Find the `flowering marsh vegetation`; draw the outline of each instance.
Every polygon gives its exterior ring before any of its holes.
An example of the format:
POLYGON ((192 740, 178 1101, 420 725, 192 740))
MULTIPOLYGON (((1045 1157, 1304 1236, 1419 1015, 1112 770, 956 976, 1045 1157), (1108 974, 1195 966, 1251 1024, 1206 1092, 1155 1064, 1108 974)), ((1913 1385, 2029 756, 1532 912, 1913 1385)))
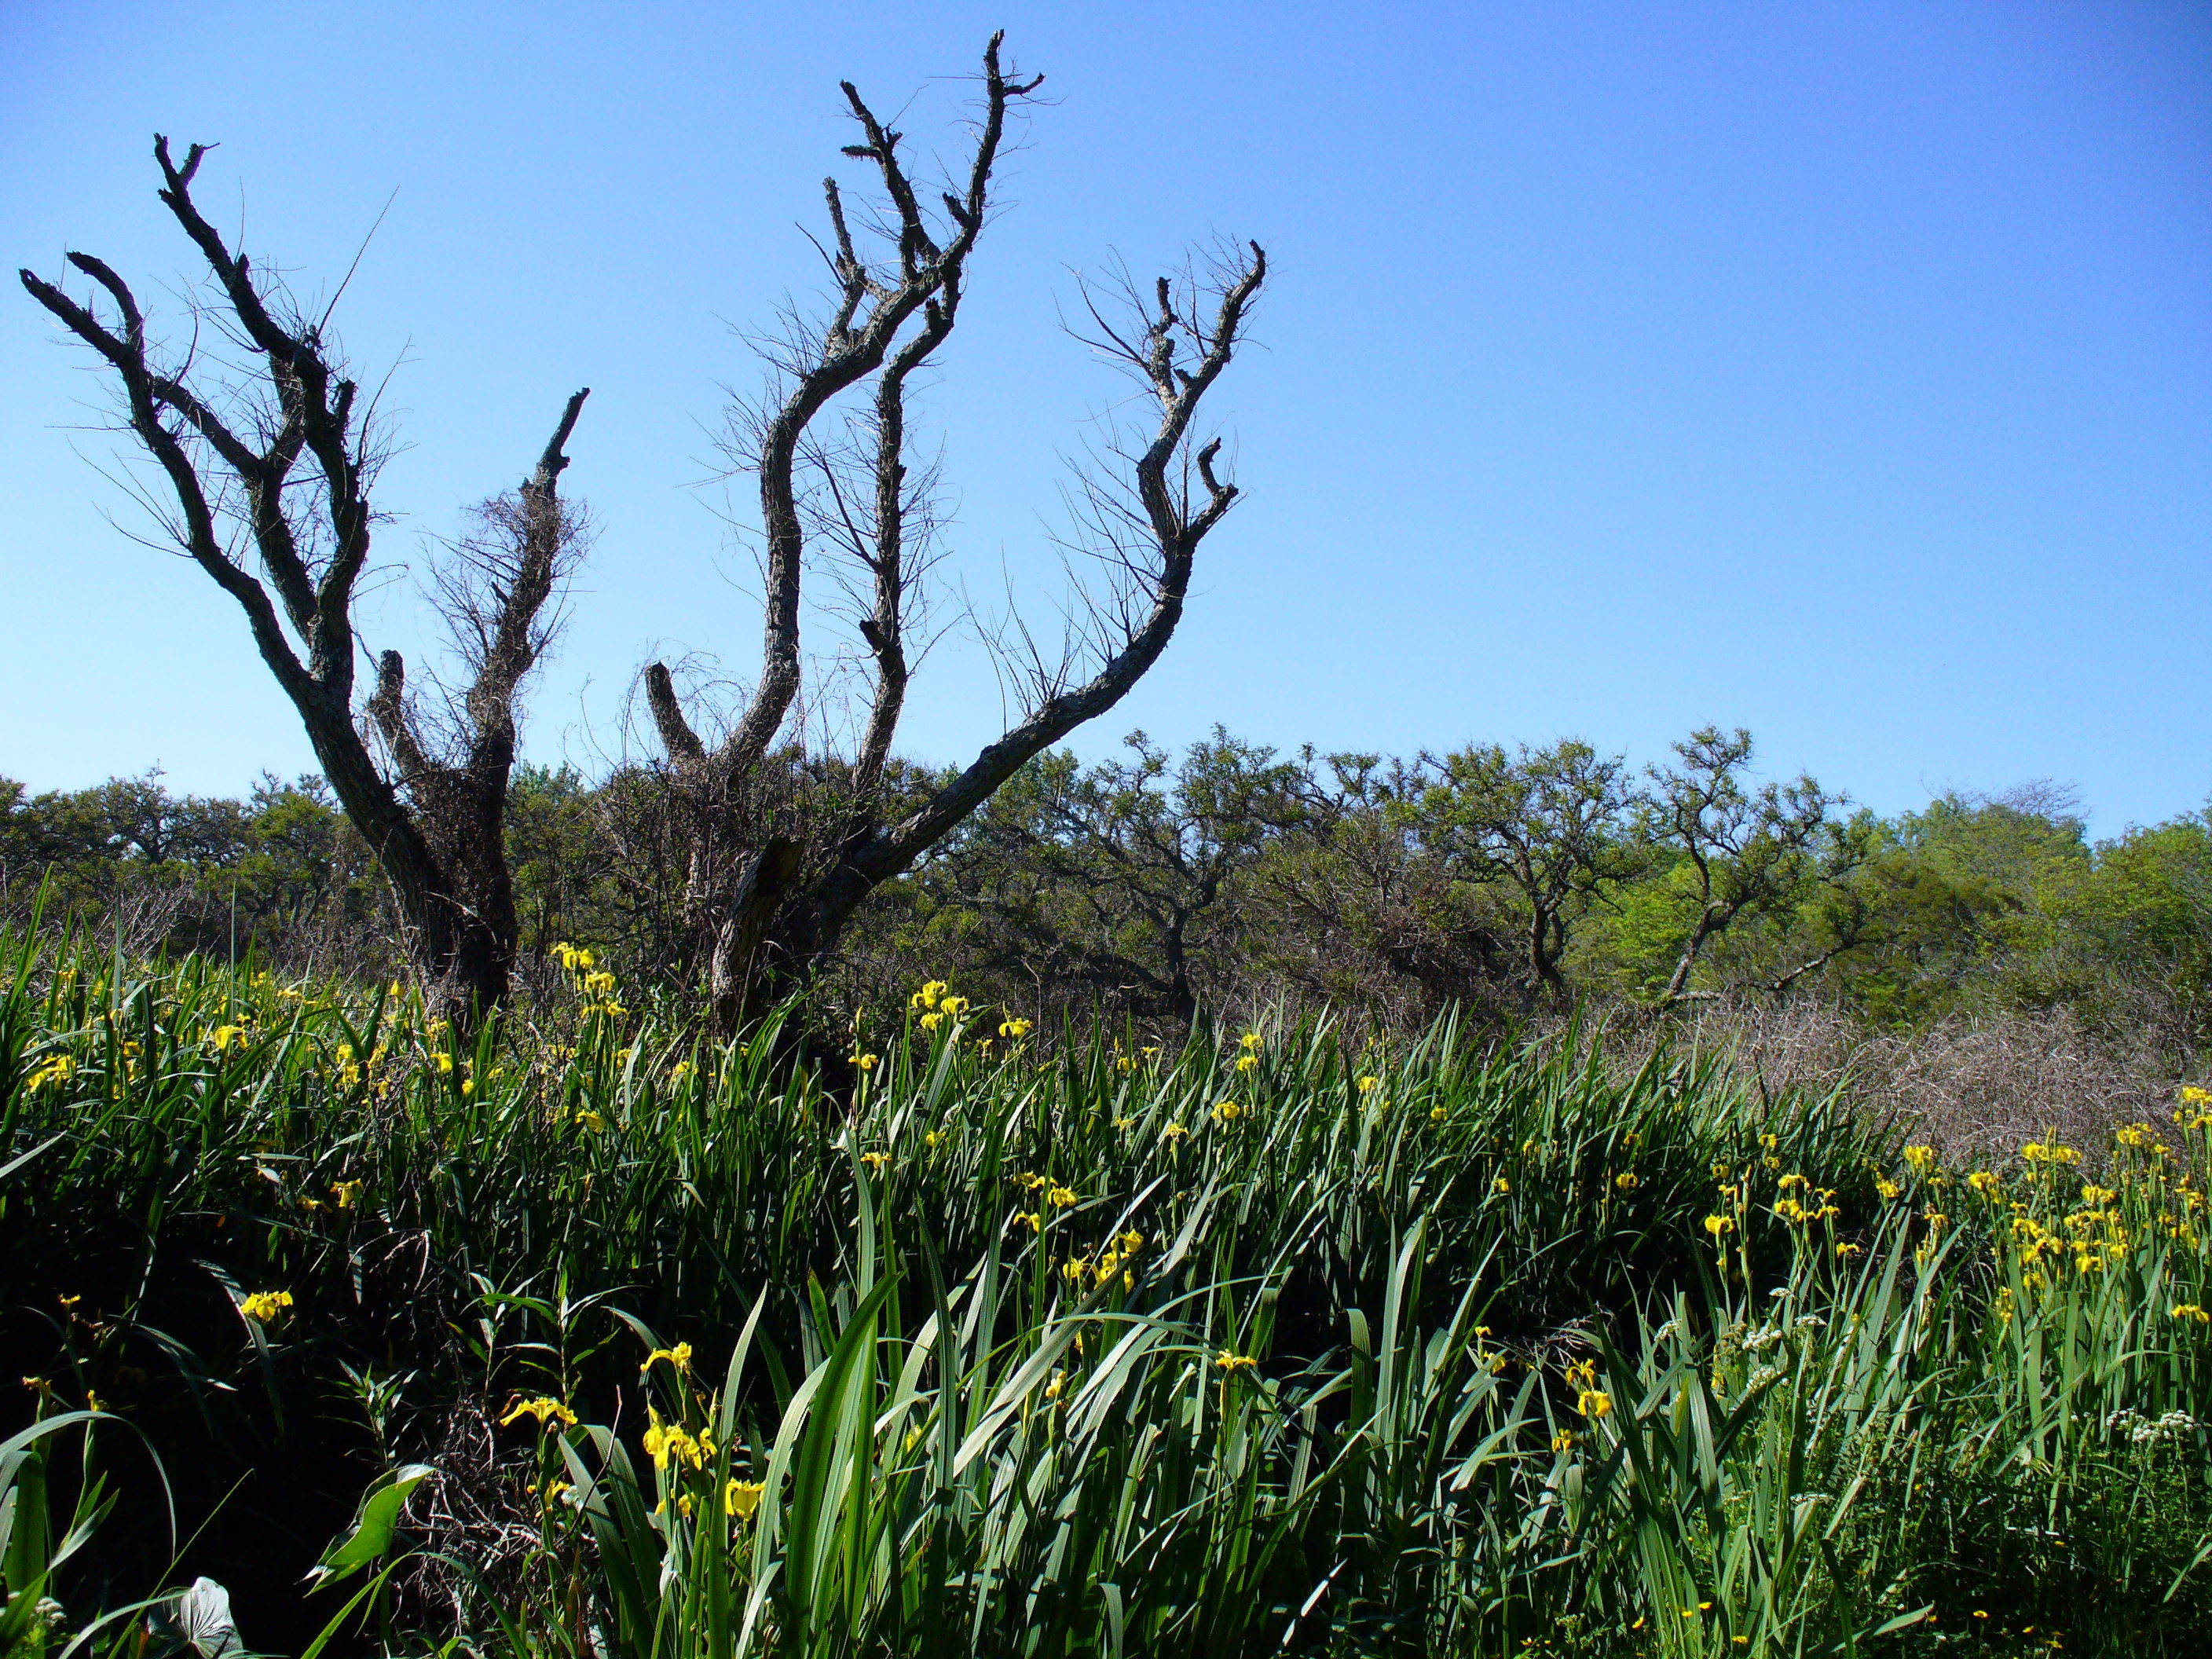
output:
POLYGON ((1523 1048, 1478 1046, 1447 1020, 1406 1045, 1352 1047, 1326 1023, 1200 1036, 1178 1050, 1059 1039, 932 981, 894 1027, 854 1031, 845 1091, 775 1024, 720 1048, 578 950, 559 960, 573 993, 557 1019, 491 1021, 460 1046, 405 988, 289 983, 194 957, 155 967, 20 934, 0 940, 0 1261, 9 1351, 27 1376, 1 1458, 11 1652, 176 1643, 221 1591, 247 1646, 593 1656, 1267 1653, 1665 1654, 2201 1652, 2211 1541, 2212 1333, 2204 1207, 2212 1101, 2192 1091, 2100 1147, 2039 1140, 2006 1168, 1955 1169, 1831 1093, 1765 1097, 1713 1057, 1661 1050, 1624 1073, 1595 1030, 1523 1048))

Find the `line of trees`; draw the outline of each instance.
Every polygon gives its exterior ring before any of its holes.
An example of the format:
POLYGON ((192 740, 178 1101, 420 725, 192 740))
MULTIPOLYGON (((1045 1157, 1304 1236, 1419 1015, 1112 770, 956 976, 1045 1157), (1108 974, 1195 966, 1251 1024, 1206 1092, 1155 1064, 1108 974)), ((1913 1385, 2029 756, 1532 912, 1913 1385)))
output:
POLYGON ((1392 758, 1370 754, 1279 756, 1218 732, 1174 762, 1138 734, 1126 758, 1083 769, 1064 754, 1032 768, 883 907, 890 972, 943 963, 1006 999, 1079 997, 1178 1023, 1200 1006, 1282 997, 1410 1023, 1451 1005, 1504 1015, 1564 1010, 1586 997, 1666 1007, 1724 998, 1766 1003, 1812 994, 1846 1002, 1874 1021, 1908 1024, 1979 1004, 2075 1007, 2110 1024, 2154 1018, 2170 1043, 2193 1047, 2204 1027, 2212 980, 2212 817, 2194 816, 2094 844, 2070 797, 2044 785, 1991 799, 1951 796, 1884 819, 1808 776, 1760 781, 1750 733, 1707 727, 1676 744, 1666 763, 1639 769, 1580 740, 1392 758))
MULTIPOLYGON (((1559 1010, 1586 998, 1658 1006, 1820 996, 1890 1024, 1984 1006, 2070 1007, 2109 1027, 2152 1025, 2169 1048, 2196 1048, 2212 1013, 2212 817, 2193 816, 2093 843, 2069 799, 2045 787, 1992 799, 1945 796, 1917 811, 1881 818, 1808 777, 1760 782, 1748 733, 1706 728, 1641 771, 1580 741, 1420 756, 1280 754, 1219 732, 1177 756, 1134 733, 1120 756, 1086 767, 1064 749, 1037 755, 909 869, 871 892, 815 982, 844 1012, 895 1009, 920 980, 952 978, 969 994, 1042 1017, 1099 1015, 1166 1034, 1203 1017, 1280 999, 1409 1024, 1453 1004, 1492 1018, 1559 1010)), ((220 950, 232 935, 292 961, 374 971, 393 917, 371 854, 319 781, 263 784, 246 802, 175 799, 152 777, 34 797, 0 782, 0 880, 18 914, 49 874, 68 908, 126 917, 139 943, 220 950)), ((521 958, 539 960, 560 939, 589 943, 636 977, 696 984, 683 810, 649 769, 588 783, 570 771, 519 768, 505 805, 521 958)), ((925 803, 957 776, 887 759, 884 798, 925 803)), ((816 786, 820 763, 793 749, 772 757, 793 798, 816 786)))

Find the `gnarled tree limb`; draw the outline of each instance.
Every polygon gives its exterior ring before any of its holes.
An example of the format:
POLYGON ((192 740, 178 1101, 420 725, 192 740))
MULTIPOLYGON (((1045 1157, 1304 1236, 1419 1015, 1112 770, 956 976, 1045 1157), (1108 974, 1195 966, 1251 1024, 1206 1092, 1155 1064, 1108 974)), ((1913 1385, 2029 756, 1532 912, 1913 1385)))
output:
POLYGON ((210 147, 191 144, 179 165, 160 135, 154 153, 164 181, 159 198, 203 255, 229 320, 255 357, 246 387, 206 394, 190 385, 191 368, 157 365, 143 310, 127 283, 101 259, 72 252, 68 262, 107 295, 115 324, 27 269, 19 273, 27 292, 113 369, 123 392, 129 428, 165 475, 178 506, 170 526, 184 551, 243 609, 259 653, 295 706, 331 787, 392 882, 419 964, 441 987, 449 1013, 460 1021, 504 995, 514 945, 512 896, 501 839, 505 789, 514 752, 516 689, 543 649, 542 617, 575 529, 556 495, 565 450, 586 393, 573 397, 529 481, 487 512, 505 517, 512 556, 489 586, 473 683, 463 701, 468 729, 459 764, 442 764, 428 752, 408 710, 404 663, 388 651, 363 711, 398 768, 397 778, 384 775, 353 718, 356 641, 351 602, 371 550, 375 454, 356 392, 324 339, 324 323, 289 318, 197 207, 191 191, 210 147), (235 538, 252 546, 267 586, 232 553, 235 538))
POLYGON ((956 328, 971 255, 985 222, 1008 108, 1040 84, 1006 71, 995 35, 983 57, 983 107, 963 179, 941 194, 942 219, 926 210, 901 144, 850 82, 842 88, 862 138, 844 152, 876 166, 891 254, 874 264, 862 252, 837 184, 825 181, 834 299, 828 318, 789 346, 780 393, 752 425, 742 455, 759 480, 766 581, 763 670, 748 703, 719 741, 704 740, 685 712, 665 665, 648 667, 643 685, 691 844, 690 891, 723 1028, 757 1006, 766 982, 820 959, 868 892, 904 871, 1032 757, 1124 696, 1163 653, 1182 613, 1197 547, 1237 497, 1218 472, 1219 440, 1190 447, 1196 409, 1231 359, 1267 267, 1256 244, 1223 272, 1210 315, 1164 280, 1128 331, 1106 330, 1111 351, 1139 376, 1158 408, 1158 422, 1113 489, 1131 503, 1117 521, 1133 538, 1112 556, 1139 592, 1079 684, 1048 676, 1025 716, 942 786, 890 811, 885 781, 915 665, 908 639, 927 530, 926 483, 918 489, 908 465, 908 392, 956 328), (844 805, 834 812, 798 813, 770 772, 770 749, 789 717, 800 686, 799 616, 810 523, 864 571, 857 626, 873 686, 849 766, 805 763, 810 791, 830 778, 844 805), (864 443, 837 450, 809 438, 810 428, 843 392, 871 386, 864 443), (823 468, 822 494, 802 501, 796 469, 802 460, 823 468))

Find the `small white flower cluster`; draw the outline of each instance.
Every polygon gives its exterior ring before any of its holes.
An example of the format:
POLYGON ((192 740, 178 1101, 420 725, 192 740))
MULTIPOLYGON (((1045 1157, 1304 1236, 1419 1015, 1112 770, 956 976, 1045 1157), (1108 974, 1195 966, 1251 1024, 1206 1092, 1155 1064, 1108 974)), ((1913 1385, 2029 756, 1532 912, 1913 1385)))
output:
POLYGON ((2166 1439, 2178 1439, 2203 1426, 2186 1412, 2170 1410, 2154 1420, 2129 1407, 2110 1413, 2104 1419, 2104 1428, 2108 1434, 2124 1434, 2130 1443, 2138 1445, 2152 1444, 2166 1439))

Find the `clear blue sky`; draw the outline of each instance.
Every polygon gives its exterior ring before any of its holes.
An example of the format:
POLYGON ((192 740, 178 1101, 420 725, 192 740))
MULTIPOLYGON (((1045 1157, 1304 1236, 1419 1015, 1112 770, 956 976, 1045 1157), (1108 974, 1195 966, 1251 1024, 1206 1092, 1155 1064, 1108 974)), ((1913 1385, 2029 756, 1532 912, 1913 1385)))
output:
MULTIPOLYGON (((1806 768, 1881 810, 2048 775, 2079 786, 2102 833, 2197 809, 2212 790, 2205 634, 2212 599, 2212 13, 2200 4, 1146 5, 87 5, 0 3, 0 252, 51 275, 70 246, 100 252, 154 293, 189 270, 188 249, 155 199, 149 134, 217 142, 200 197, 307 292, 326 290, 392 200, 338 315, 345 343, 402 422, 380 548, 396 570, 366 608, 370 645, 422 649, 415 583, 424 540, 526 470, 569 390, 593 386, 566 481, 603 526, 559 657, 535 692, 529 752, 596 769, 621 751, 632 677, 655 653, 700 653, 735 681, 756 672, 759 622, 711 471, 724 390, 758 380, 740 331, 821 283, 804 237, 846 131, 835 82, 847 76, 949 155, 969 75, 992 27, 1052 95, 1024 130, 928 413, 957 490, 951 572, 987 600, 1011 586, 1049 622, 1060 460, 1121 386, 1058 327, 1078 270, 1118 254, 1142 274, 1214 233, 1261 240, 1276 264, 1251 349, 1211 403, 1249 496, 1206 547, 1193 603, 1166 660, 1079 746, 1100 754, 1134 725, 1181 744, 1219 721, 1255 740, 1395 750, 1577 733, 1644 761, 1699 722, 1748 725, 1774 771, 1806 768)), ((131 543, 131 503, 94 471, 118 446, 94 430, 107 392, 11 282, 0 307, 0 772, 49 788, 161 765, 174 788, 224 792, 311 763, 229 600, 185 562, 131 543)), ((1000 700, 985 659, 955 640, 921 679, 903 746, 929 761, 962 760, 999 730, 1000 700)))

